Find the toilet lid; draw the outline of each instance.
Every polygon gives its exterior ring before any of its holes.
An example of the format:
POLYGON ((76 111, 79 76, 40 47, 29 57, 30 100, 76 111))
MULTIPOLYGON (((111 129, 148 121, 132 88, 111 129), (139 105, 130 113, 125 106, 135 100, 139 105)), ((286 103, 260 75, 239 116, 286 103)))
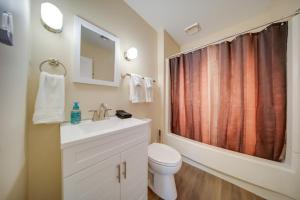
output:
POLYGON ((181 155, 173 148, 164 144, 154 143, 148 146, 148 158, 152 161, 158 164, 166 166, 176 166, 181 160, 181 155))

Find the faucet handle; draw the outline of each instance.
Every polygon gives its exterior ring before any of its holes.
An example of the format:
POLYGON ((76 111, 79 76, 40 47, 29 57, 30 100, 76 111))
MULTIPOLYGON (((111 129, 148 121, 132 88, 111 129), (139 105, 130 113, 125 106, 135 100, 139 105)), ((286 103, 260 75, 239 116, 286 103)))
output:
POLYGON ((104 103, 101 103, 100 106, 101 108, 106 109, 107 109, 108 105, 104 103))
POLYGON ((108 115, 108 111, 113 110, 109 108, 105 108, 104 111, 104 115, 103 116, 105 120, 107 117, 110 117, 108 115))
POLYGON ((93 112, 93 114, 92 121, 97 121, 98 117, 98 111, 96 110, 90 110, 87 112, 93 112))

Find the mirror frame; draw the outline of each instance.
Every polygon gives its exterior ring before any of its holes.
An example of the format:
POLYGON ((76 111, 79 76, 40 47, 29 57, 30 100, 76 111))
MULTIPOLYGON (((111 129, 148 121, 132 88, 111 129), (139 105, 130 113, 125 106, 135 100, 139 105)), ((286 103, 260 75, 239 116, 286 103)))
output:
POLYGON ((75 16, 74 21, 74 41, 75 45, 74 66, 73 82, 80 83, 111 86, 115 87, 119 87, 121 74, 120 76, 120 44, 119 39, 115 36, 92 24, 81 18, 77 16, 75 16), (80 74, 80 67, 81 45, 81 28, 82 26, 100 35, 102 35, 115 42, 115 52, 114 73, 114 77, 113 81, 99 80, 81 77, 80 74))

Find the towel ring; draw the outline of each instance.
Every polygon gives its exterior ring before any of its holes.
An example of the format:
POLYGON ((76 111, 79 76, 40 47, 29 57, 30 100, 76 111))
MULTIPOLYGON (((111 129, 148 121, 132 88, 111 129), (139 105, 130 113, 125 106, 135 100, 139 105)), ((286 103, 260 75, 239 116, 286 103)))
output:
POLYGON ((45 61, 41 62, 39 68, 40 72, 43 72, 42 66, 46 63, 49 63, 49 65, 57 67, 61 65, 63 67, 64 71, 64 75, 66 78, 67 72, 66 68, 59 60, 55 59, 46 59, 48 60, 43 60, 45 61))

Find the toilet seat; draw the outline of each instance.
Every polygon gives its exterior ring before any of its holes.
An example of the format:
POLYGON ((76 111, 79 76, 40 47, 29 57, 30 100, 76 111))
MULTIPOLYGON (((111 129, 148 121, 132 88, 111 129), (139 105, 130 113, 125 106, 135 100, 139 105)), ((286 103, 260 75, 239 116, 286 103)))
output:
POLYGON ((171 147, 168 146, 164 144, 154 143, 148 146, 148 156, 149 160, 159 165, 165 166, 168 167, 174 167, 181 163, 181 156, 178 151, 177 151, 171 147))

